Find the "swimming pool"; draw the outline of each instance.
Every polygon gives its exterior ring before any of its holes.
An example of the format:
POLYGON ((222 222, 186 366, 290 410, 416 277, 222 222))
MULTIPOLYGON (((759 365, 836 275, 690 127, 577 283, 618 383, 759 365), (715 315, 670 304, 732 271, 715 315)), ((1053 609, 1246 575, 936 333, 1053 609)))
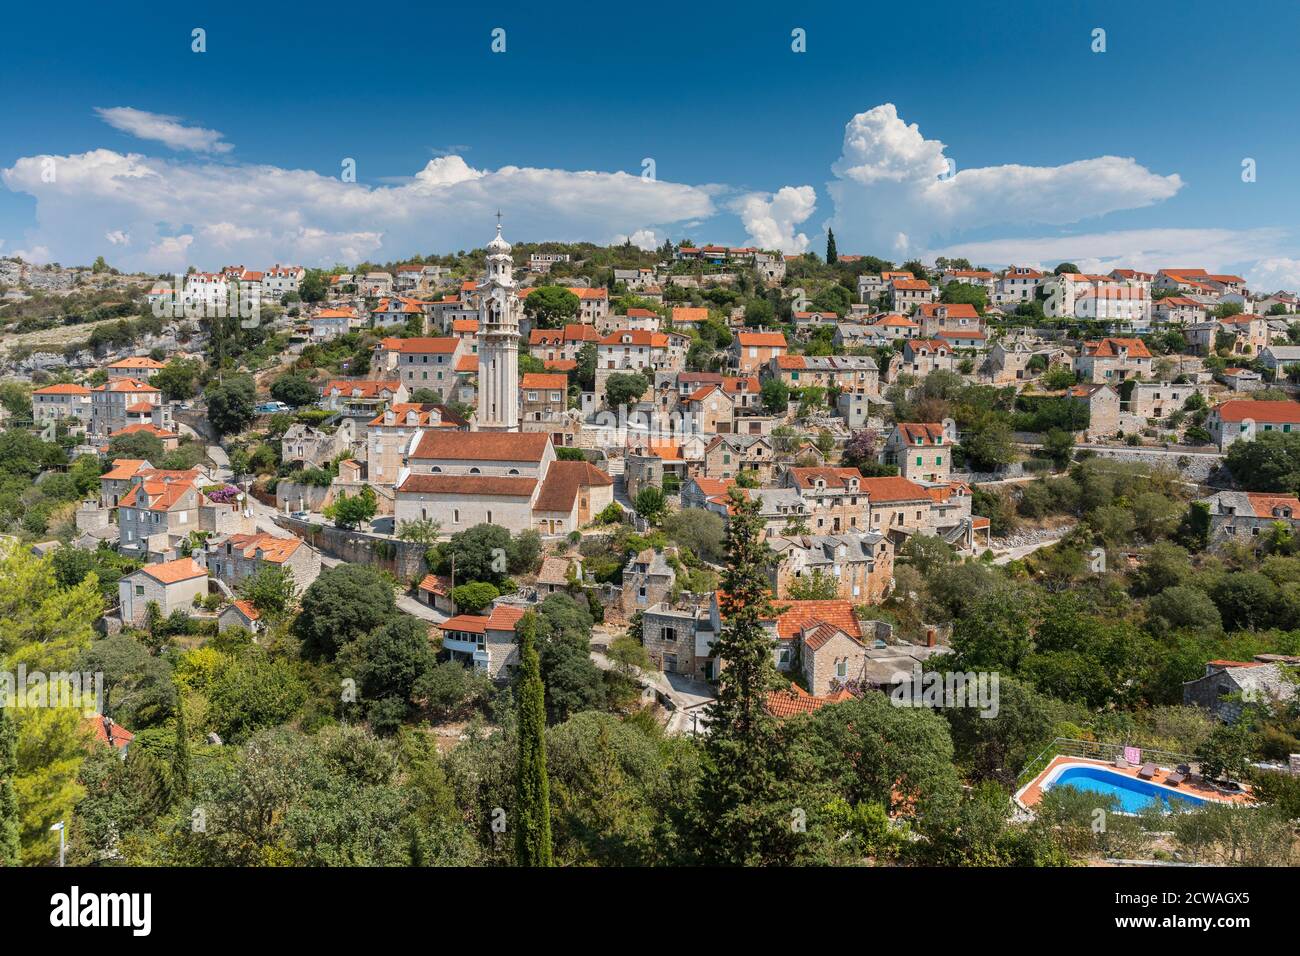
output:
POLYGON ((1173 809, 1177 803, 1180 809, 1188 809, 1209 802, 1203 798, 1187 793, 1175 791, 1171 788, 1095 766, 1074 764, 1059 767, 1043 785, 1044 791, 1060 786, 1070 786, 1079 790, 1116 797, 1123 813, 1138 813, 1156 801, 1163 803, 1165 810, 1173 809))

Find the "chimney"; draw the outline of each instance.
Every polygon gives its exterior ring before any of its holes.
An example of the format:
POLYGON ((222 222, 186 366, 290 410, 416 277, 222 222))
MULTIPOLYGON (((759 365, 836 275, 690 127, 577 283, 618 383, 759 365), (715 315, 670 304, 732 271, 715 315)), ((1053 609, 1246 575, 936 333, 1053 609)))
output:
POLYGON ((933 627, 928 627, 926 631, 926 646, 932 648, 937 645, 937 628, 933 627))

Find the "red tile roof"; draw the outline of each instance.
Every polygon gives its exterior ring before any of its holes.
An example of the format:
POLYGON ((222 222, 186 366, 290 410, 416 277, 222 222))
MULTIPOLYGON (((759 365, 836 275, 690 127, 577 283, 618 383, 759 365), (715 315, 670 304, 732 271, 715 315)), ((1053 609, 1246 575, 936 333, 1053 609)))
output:
POLYGON ((327 395, 337 390, 341 396, 352 396, 355 391, 360 397, 372 398, 378 397, 384 392, 395 393, 401 386, 400 380, 334 380, 326 383, 322 389, 322 394, 327 395))
POLYGON ((924 487, 908 479, 894 476, 890 477, 862 478, 860 488, 867 494, 870 501, 874 503, 927 500, 929 497, 924 487))
POLYGON ((488 630, 514 631, 518 622, 526 612, 520 608, 506 605, 494 607, 491 612, 486 625, 488 630))
POLYGON ((101 715, 84 718, 83 724, 87 726, 100 743, 111 746, 119 750, 127 746, 134 739, 134 735, 119 725, 114 721, 101 715))
POLYGON ((206 576, 206 570, 189 557, 185 557, 173 561, 146 565, 140 569, 143 573, 147 574, 165 585, 198 577, 206 576))
POLYGON ((611 346, 630 345, 644 347, 655 347, 659 348, 668 347, 669 339, 666 334, 647 330, 640 330, 630 329, 613 332, 600 339, 598 345, 603 346, 611 346))
POLYGON ((112 469, 100 476, 101 480, 123 480, 135 476, 147 462, 143 460, 125 459, 114 459, 112 469))
POLYGON ((558 390, 563 391, 567 389, 568 383, 567 376, 562 374, 526 373, 521 377, 521 387, 525 389, 558 390))
POLYGON ((253 621, 258 620, 261 616, 260 612, 249 602, 241 599, 237 599, 232 602, 234 607, 248 620, 253 621))
POLYGON ((860 640, 862 633, 851 602, 843 600, 773 601, 777 613, 776 624, 778 636, 785 641, 791 639, 810 626, 822 623, 830 624, 851 636, 860 640))
POLYGON ((395 489, 400 493, 453 494, 476 496, 496 496, 530 498, 537 484, 536 478, 512 476, 426 474, 411 474, 395 489))
POLYGON ((165 364, 148 357, 129 357, 109 364, 107 367, 111 369, 126 369, 131 368, 154 369, 162 369, 165 364))
POLYGON ((71 383, 60 383, 33 390, 32 394, 37 395, 52 395, 56 394, 77 395, 90 395, 90 389, 84 386, 71 383))
POLYGON ((847 488, 849 480, 856 479, 860 484, 864 480, 857 468, 847 467, 831 467, 793 467, 789 469, 789 473, 794 480, 797 487, 804 489, 810 489, 818 478, 822 479, 829 488, 847 488))
POLYGON ((737 332, 736 339, 740 347, 787 347, 787 340, 782 332, 737 332))
POLYGON ((1229 400, 1216 407, 1213 412, 1218 415, 1221 421, 1239 422, 1248 419, 1269 423, 1300 424, 1300 403, 1289 401, 1273 401, 1229 400))
POLYGON ((484 634, 489 619, 485 616, 463 614, 452 617, 437 625, 444 633, 448 631, 456 631, 480 634, 484 634))
POLYGON ((788 689, 768 691, 765 704, 770 714, 778 718, 782 718, 814 712, 824 706, 842 701, 853 696, 843 689, 827 697, 813 696, 797 685, 792 683, 788 689))
POLYGON ((459 344, 460 340, 452 335, 443 337, 422 337, 402 338, 390 337, 382 339, 379 348, 388 351, 393 351, 404 354, 449 354, 454 352, 459 344))
POLYGON ((1137 358, 1150 358, 1151 354, 1144 343, 1140 339, 1132 338, 1114 338, 1108 337, 1103 339, 1086 353, 1091 356, 1104 357, 1118 357, 1120 348, 1127 348, 1129 356, 1137 358))
POLYGON ((944 439, 943 425, 936 423, 898 423, 897 428, 909 444, 942 443, 944 439))
POLYGON ((547 433, 471 432, 444 433, 431 431, 424 434, 411 457, 415 459, 437 459, 467 461, 541 461, 549 441, 547 433))
POLYGON ((550 465, 533 508, 536 512, 568 512, 572 510, 578 490, 583 487, 605 487, 613 485, 613 479, 606 473, 588 462, 557 460, 550 465))
POLYGON ((451 590, 451 582, 449 577, 429 573, 419 582, 418 589, 419 590, 441 596, 445 596, 449 594, 451 590))
POLYGON ((926 316, 939 316, 941 309, 948 317, 978 319, 978 313, 973 304, 965 303, 922 303, 919 307, 920 313, 926 316))
POLYGON ((708 309, 696 307, 672 307, 671 314, 673 323, 688 322, 700 322, 708 320, 708 309))

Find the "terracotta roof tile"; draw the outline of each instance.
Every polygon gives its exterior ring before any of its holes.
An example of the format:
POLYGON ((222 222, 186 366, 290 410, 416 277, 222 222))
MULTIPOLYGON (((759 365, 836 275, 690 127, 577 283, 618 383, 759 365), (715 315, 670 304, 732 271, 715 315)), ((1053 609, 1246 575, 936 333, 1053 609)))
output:
POLYGON ((170 584, 198 577, 206 576, 206 570, 189 557, 185 557, 173 561, 146 565, 139 569, 144 573, 164 584, 170 584))

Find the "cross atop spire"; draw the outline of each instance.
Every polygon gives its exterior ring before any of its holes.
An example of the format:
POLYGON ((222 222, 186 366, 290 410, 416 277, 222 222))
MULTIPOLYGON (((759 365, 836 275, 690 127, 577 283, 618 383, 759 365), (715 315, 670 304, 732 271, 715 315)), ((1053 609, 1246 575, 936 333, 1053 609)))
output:
POLYGON ((501 229, 501 224, 502 214, 499 208, 496 213, 496 217, 498 221, 497 228, 499 233, 501 229))

